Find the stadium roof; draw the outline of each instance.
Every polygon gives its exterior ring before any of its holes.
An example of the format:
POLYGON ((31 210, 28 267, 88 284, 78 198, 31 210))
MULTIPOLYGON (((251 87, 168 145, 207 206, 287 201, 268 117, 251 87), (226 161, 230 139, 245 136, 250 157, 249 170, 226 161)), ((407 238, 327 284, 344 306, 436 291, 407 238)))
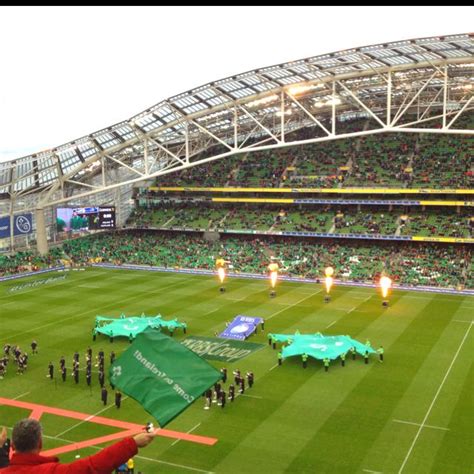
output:
MULTIPOLYGON (((393 74, 393 91, 405 83, 420 82, 421 91, 417 92, 418 99, 431 90, 431 95, 425 99, 434 101, 447 82, 465 87, 459 94, 460 107, 467 108, 472 100, 473 89, 474 53, 473 33, 409 40, 355 48, 257 69, 215 81, 171 97, 124 121, 57 147, 0 164, 0 193, 11 195, 52 187, 61 179, 76 183, 95 168, 104 166, 104 158, 113 166, 125 166, 135 173, 135 179, 156 175, 158 168, 147 169, 147 163, 136 166, 133 161, 138 155, 155 150, 170 156, 175 165, 190 166, 189 158, 211 144, 232 148, 229 140, 237 138, 234 121, 243 129, 260 125, 260 132, 264 129, 277 141, 270 124, 261 123, 252 111, 258 108, 260 115, 277 117, 285 113, 278 102, 280 95, 287 94, 286 101, 294 101, 300 93, 323 105, 331 103, 326 99, 334 97, 336 80, 340 95, 366 109, 362 101, 376 99, 389 91, 393 94, 392 85, 388 86, 386 73, 393 74), (196 138, 198 134, 207 136, 208 141, 206 145, 196 138), (443 68, 449 68, 446 78, 442 78, 443 68), (188 141, 201 142, 199 147, 190 145, 188 141), (128 164, 122 159, 125 153, 129 158, 128 164), (147 145, 142 144, 144 139, 150 139, 147 145)), ((170 168, 161 164, 162 169, 170 168)))

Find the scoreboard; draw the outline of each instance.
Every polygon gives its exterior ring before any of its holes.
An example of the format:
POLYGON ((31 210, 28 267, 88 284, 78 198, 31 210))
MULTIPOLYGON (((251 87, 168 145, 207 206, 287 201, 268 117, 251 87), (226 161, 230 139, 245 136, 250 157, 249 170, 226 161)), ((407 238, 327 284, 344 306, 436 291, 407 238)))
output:
POLYGON ((114 229, 116 226, 116 221, 115 206, 101 207, 63 208, 57 208, 56 213, 58 231, 70 231, 77 232, 90 230, 107 229, 114 229))
POLYGON ((115 217, 115 207, 98 207, 98 229, 102 229, 115 228, 116 224, 115 217))

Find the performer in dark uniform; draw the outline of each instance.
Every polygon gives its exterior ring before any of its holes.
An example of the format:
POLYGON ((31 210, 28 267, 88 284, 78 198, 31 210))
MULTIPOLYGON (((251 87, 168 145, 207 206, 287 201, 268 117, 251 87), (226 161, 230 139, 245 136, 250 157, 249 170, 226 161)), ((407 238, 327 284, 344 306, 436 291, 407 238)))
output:
POLYGON ((108 392, 106 388, 104 387, 102 387, 101 392, 101 399, 104 405, 104 407, 107 403, 108 392))
POLYGON ((121 392, 117 391, 116 390, 115 397, 115 406, 119 409, 121 405, 121 400, 122 396, 121 392))
POLYGON ((99 376, 98 374, 99 382, 100 386, 103 387, 105 382, 105 376, 104 371, 99 371, 99 376))
POLYGON ((223 375, 223 380, 222 378, 223 383, 226 383, 227 377, 227 369, 225 368, 221 368, 220 371, 223 375))
POLYGON ((224 408, 226 403, 226 394, 224 390, 222 390, 220 395, 221 397, 221 408, 224 408))
POLYGON ((242 394, 244 394, 245 390, 245 378, 242 377, 240 380, 240 387, 239 392, 242 394))

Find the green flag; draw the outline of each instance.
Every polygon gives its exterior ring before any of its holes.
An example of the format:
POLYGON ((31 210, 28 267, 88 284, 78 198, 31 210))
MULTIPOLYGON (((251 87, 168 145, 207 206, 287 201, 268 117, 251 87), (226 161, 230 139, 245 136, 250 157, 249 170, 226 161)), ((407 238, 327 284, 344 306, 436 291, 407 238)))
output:
POLYGON ((109 372, 110 383, 140 403, 150 414, 156 418, 162 428, 166 425, 204 393, 210 387, 223 376, 220 372, 199 356, 178 342, 154 329, 148 329, 140 333, 126 351, 118 357, 110 367, 109 372))

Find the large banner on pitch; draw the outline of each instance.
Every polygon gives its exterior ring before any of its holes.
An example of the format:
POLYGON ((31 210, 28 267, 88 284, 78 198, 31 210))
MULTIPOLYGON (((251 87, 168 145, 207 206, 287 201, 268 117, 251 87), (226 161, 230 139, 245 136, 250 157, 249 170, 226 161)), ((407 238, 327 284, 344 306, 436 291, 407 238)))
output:
POLYGON ((203 358, 210 360, 217 360, 223 362, 231 363, 241 359, 262 348, 265 345, 256 343, 229 339, 225 340, 211 337, 191 336, 181 341, 182 344, 203 358))
POLYGON ((258 324, 263 323, 263 318, 257 317, 253 317, 242 315, 237 315, 234 319, 219 336, 220 338, 231 339, 244 340, 250 336, 256 329, 258 324))
POLYGON ((109 372, 110 383, 141 404, 145 410, 155 417, 161 427, 165 426, 203 394, 209 387, 222 378, 222 374, 203 359, 181 344, 154 329, 148 329, 137 335, 135 340, 122 355, 118 357, 110 367, 109 372))
MULTIPOLYGON (((15 236, 20 235, 30 234, 32 231, 32 213, 25 213, 27 214, 15 215, 13 220, 14 234, 15 236)), ((4 216, 0 218, 0 238, 6 238, 10 237, 11 230, 10 229, 10 216, 4 216)))

